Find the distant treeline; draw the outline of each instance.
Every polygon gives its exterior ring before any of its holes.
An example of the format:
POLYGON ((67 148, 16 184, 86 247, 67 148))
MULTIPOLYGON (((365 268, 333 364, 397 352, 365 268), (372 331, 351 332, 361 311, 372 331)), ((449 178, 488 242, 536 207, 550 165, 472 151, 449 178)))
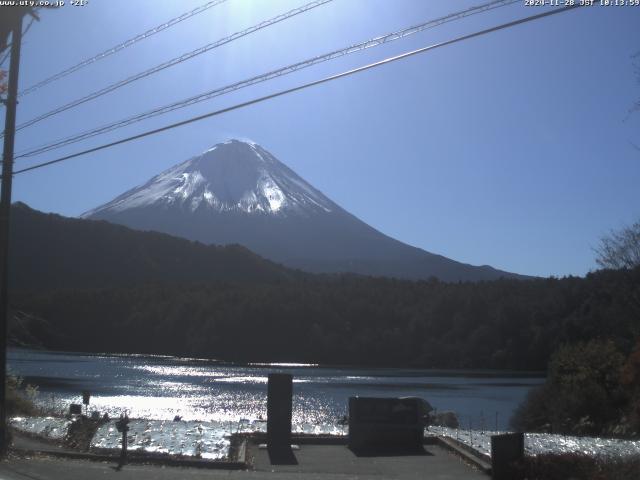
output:
POLYGON ((215 358, 233 361, 286 361, 343 364, 456 368, 485 368, 531 370, 545 370, 552 353, 564 344, 595 339, 611 339, 619 351, 628 355, 640 333, 640 269, 594 272, 583 278, 496 281, 473 283, 443 283, 436 280, 417 282, 344 275, 281 277, 277 281, 185 284, 156 284, 134 287, 26 292, 15 292, 11 299, 15 309, 31 314, 29 334, 47 348, 95 352, 132 352, 215 358))

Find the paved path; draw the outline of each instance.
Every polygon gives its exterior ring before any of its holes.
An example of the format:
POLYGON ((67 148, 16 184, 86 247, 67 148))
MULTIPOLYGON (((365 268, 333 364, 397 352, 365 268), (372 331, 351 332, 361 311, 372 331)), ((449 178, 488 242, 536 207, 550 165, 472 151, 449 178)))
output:
POLYGON ((359 457, 343 446, 302 445, 300 449, 293 452, 296 464, 284 465, 271 465, 268 453, 253 446, 248 450, 248 456, 253 459, 254 465, 252 470, 241 471, 136 465, 127 465, 120 471, 115 470, 115 463, 60 459, 51 457, 18 458, 12 457, 0 463, 0 480, 79 480, 112 479, 124 480, 215 479, 260 480, 264 479, 309 480, 386 479, 409 480, 417 479, 436 480, 488 480, 489 477, 463 463, 460 458, 437 446, 427 446, 423 455, 359 457))
POLYGON ((394 479, 405 480, 422 479, 445 480, 451 479, 470 480, 488 480, 488 476, 474 469, 462 461, 459 457, 440 447, 432 445, 425 446, 423 454, 391 456, 357 456, 345 446, 315 445, 302 445, 289 459, 297 464, 283 465, 272 465, 267 451, 259 449, 253 444, 246 453, 252 457, 255 471, 280 473, 283 477, 314 478, 318 474, 322 478, 356 478, 394 479))
POLYGON ((33 436, 27 435, 16 431, 12 431, 12 447, 22 450, 26 450, 48 452, 69 452, 73 450, 64 447, 61 442, 43 440, 33 436))

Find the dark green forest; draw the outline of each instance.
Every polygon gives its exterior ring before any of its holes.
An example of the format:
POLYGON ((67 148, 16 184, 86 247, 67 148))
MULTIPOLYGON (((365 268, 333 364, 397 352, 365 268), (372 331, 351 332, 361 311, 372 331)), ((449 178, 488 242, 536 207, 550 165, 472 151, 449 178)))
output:
POLYGON ((46 348, 96 352, 128 352, 182 355, 240 361, 289 361, 338 364, 531 370, 545 370, 552 353, 565 344, 596 339, 610 339, 627 356, 640 332, 640 269, 601 270, 582 278, 543 279, 448 283, 436 280, 414 281, 346 275, 314 275, 292 270, 263 259, 241 246, 216 247, 152 232, 140 232, 101 221, 78 220, 40 212, 18 203, 13 206, 10 269, 14 315, 13 339, 22 344, 40 344, 46 348))
POLYGON ((179 284, 185 282, 233 281, 238 282, 273 282, 294 279, 303 274, 266 260, 239 245, 221 246, 206 245, 156 232, 142 232, 102 221, 83 220, 39 212, 22 203, 12 204, 10 248, 10 287, 15 290, 41 291, 56 288, 95 288, 115 286, 126 287, 161 281, 179 284))
POLYGON ((628 354, 640 333, 638 302, 640 295, 640 268, 630 271, 600 271, 583 278, 548 279, 527 281, 511 280, 452 284, 435 281, 416 282, 343 275, 308 277, 274 283, 257 283, 158 284, 135 287, 92 289, 69 289, 34 293, 17 292, 12 296, 14 308, 45 320, 34 335, 48 348, 86 351, 155 353, 245 361, 288 361, 336 364, 535 370, 545 370, 551 354, 563 344, 602 338, 611 339, 620 351, 628 354))

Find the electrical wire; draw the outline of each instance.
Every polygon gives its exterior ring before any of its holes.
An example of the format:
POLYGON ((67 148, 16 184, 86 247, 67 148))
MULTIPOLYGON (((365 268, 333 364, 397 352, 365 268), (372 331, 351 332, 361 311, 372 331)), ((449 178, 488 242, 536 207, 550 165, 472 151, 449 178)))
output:
POLYGON ((502 24, 449 40, 424 47, 359 67, 337 74, 280 91, 231 106, 138 134, 62 157, 18 170, 14 174, 19 174, 38 169, 112 147, 166 131, 211 117, 216 116, 285 95, 345 77, 384 65, 422 53, 498 31, 585 6, 584 5, 574 4, 502 24))
POLYGON ((174 58, 154 67, 107 86, 101 89, 63 105, 32 119, 21 124, 16 127, 16 132, 35 124, 45 119, 63 112, 104 95, 124 86, 195 57, 199 55, 248 35, 265 28, 325 4, 334 0, 315 0, 300 7, 296 8, 267 20, 241 31, 174 58))
POLYGON ((520 2, 520 0, 495 0, 490 2, 432 20, 427 21, 413 26, 377 37, 292 64, 231 84, 218 88, 120 120, 39 146, 27 151, 23 151, 16 155, 16 159, 34 156, 69 145, 157 116, 220 96, 306 68, 337 58, 400 39, 449 22, 486 11, 520 2))
POLYGON ((84 60, 41 81, 19 92, 18 97, 27 95, 51 83, 67 76, 87 66, 105 58, 135 44, 136 43, 164 30, 220 4, 224 3, 229 0, 213 0, 199 6, 188 12, 182 14, 131 38, 92 57, 84 60))

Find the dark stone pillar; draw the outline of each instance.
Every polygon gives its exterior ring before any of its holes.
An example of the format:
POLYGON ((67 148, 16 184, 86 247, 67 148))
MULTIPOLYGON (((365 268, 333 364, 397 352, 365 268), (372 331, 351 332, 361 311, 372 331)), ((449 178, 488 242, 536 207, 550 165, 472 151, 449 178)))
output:
POLYGON ((495 480, 516 480, 518 477, 512 467, 513 463, 523 458, 524 454, 524 433, 510 433, 508 434, 495 435, 491 437, 492 478, 495 480))
POLYGON ((292 375, 288 374, 268 374, 268 381, 267 424, 267 443, 269 447, 290 447, 291 443, 292 400, 292 375))

